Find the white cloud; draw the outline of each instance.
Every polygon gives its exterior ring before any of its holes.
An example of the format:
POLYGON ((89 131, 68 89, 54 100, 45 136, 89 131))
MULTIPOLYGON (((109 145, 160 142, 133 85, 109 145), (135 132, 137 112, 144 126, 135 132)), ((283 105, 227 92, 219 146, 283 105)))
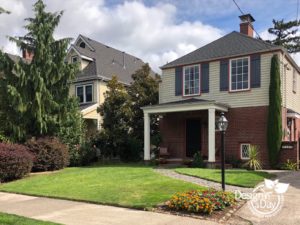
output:
MULTIPOLYGON (((71 37, 76 38, 79 34, 83 34, 101 42, 134 55, 149 63, 159 73, 158 67, 200 47, 218 38, 222 35, 222 31, 212 26, 204 24, 200 21, 192 22, 184 21, 178 23, 177 17, 178 13, 176 7, 170 3, 158 3, 153 6, 145 6, 141 1, 126 1, 120 4, 113 6, 106 5, 104 0, 70 0, 66 1, 56 0, 49 0, 44 2, 48 5, 47 10, 53 11, 66 10, 56 33, 56 37, 71 37)), ((33 0, 26 1, 16 0, 0 0, 0 5, 13 12, 9 15, 1 15, 0 26, 1 33, 0 40, 0 46, 3 46, 5 51, 16 53, 16 49, 10 44, 5 39, 4 35, 19 35, 24 34, 23 26, 25 22, 22 20, 32 14, 32 8, 33 0)))

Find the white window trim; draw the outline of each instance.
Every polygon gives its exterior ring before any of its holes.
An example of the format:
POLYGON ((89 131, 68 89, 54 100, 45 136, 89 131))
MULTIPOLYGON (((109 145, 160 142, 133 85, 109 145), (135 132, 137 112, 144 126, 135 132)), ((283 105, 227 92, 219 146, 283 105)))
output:
POLYGON ((248 143, 241 143, 240 146, 240 158, 243 160, 248 160, 251 158, 247 157, 243 157, 242 150, 242 146, 244 145, 248 145, 249 147, 249 151, 250 149, 250 145, 252 144, 248 143))
POLYGON ((250 60, 250 56, 244 56, 246 57, 233 58, 229 60, 229 82, 230 92, 238 92, 247 91, 251 89, 250 86, 251 86, 250 83, 250 79, 251 73, 250 75, 250 70, 251 64, 250 66, 251 61, 250 60), (248 60, 248 87, 249 88, 245 89, 232 90, 232 81, 231 83, 232 77, 232 65, 231 67, 232 63, 231 64, 232 60, 244 59, 247 58, 248 60))
POLYGON ((77 93, 77 89, 80 87, 83 87, 83 102, 78 102, 81 104, 85 103, 90 103, 93 102, 94 97, 93 90, 93 84, 91 83, 87 83, 89 84, 76 85, 75 88, 75 93, 76 97, 78 97, 77 93), (86 100, 86 86, 91 86, 92 88, 92 101, 88 101, 88 102, 86 100))
POLYGON ((71 59, 71 63, 78 63, 79 61, 79 57, 77 56, 72 56, 71 59), (76 62, 74 62, 74 60, 76 57, 76 62))
POLYGON ((182 76, 182 80, 183 80, 182 84, 182 88, 183 92, 182 93, 184 97, 195 96, 199 96, 201 93, 201 68, 200 64, 194 64, 196 65, 191 65, 185 66, 183 67, 182 76), (194 66, 198 66, 199 74, 199 92, 194 94, 185 94, 185 68, 190 67, 196 67, 194 66))

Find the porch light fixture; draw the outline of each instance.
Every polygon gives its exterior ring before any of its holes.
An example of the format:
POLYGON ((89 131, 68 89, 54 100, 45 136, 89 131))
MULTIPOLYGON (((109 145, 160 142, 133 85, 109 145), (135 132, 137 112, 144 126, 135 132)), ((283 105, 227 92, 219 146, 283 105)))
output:
POLYGON ((222 112, 220 117, 218 121, 217 122, 218 129, 221 131, 226 131, 228 126, 228 121, 224 115, 224 113, 222 112))
POLYGON ((217 122, 217 125, 219 129, 221 132, 221 157, 222 179, 222 188, 224 192, 225 190, 225 139, 224 141, 225 132, 227 129, 228 125, 228 121, 224 115, 224 113, 222 112, 220 117, 217 122))

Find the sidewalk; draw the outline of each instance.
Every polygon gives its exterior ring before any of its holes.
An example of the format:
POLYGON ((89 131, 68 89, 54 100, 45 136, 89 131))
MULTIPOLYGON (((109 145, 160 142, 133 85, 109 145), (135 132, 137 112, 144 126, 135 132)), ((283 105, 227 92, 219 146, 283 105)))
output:
POLYGON ((215 222, 190 218, 144 211, 108 206, 84 203, 72 201, 54 199, 6 193, 0 192, 0 211, 36 219, 45 220, 68 225, 142 225, 191 225, 218 225, 215 222))

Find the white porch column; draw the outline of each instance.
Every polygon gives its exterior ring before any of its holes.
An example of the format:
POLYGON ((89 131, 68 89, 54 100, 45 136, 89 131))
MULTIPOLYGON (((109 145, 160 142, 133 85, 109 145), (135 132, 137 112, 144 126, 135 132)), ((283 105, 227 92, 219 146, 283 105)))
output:
POLYGON ((144 111, 144 159, 145 161, 149 161, 150 159, 150 117, 149 113, 145 113, 144 111))
POLYGON ((213 108, 209 108, 208 111, 208 162, 215 162, 215 109, 213 108))

